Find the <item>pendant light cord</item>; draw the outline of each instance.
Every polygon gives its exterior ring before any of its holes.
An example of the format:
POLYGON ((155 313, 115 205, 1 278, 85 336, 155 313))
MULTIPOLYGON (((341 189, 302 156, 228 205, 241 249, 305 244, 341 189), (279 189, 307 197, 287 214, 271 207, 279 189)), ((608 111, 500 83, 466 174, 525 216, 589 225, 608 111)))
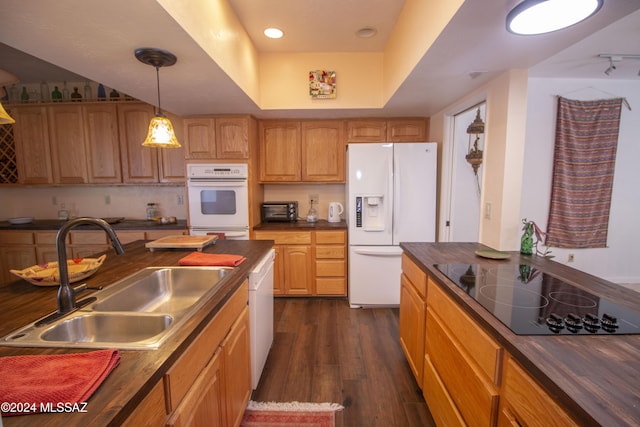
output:
POLYGON ((156 66, 157 84, 158 107, 158 116, 163 116, 160 99, 160 92, 159 73, 159 66, 156 66))

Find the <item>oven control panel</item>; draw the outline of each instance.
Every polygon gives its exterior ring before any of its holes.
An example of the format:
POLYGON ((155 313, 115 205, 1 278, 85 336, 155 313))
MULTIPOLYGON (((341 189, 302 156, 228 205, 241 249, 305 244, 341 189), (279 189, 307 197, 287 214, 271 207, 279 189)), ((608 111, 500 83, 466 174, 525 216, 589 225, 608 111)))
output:
POLYGON ((248 164, 187 164, 187 173, 188 179, 248 179, 248 164))

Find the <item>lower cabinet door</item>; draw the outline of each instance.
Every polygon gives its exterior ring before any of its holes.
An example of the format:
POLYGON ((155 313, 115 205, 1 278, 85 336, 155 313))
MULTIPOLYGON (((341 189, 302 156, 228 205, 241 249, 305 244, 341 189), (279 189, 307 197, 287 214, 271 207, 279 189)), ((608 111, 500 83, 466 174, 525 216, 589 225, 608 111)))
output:
POLYGON ((224 402, 224 385, 222 381, 222 349, 219 347, 181 403, 172 415, 166 425, 170 427, 181 427, 185 426, 200 427, 221 427, 226 426, 226 408, 224 402))
POLYGON ((249 330, 250 326, 249 319, 249 311, 247 305, 232 327, 229 333, 221 345, 223 351, 224 359, 223 364, 224 368, 226 407, 226 427, 236 427, 240 425, 251 393, 250 337, 249 330))

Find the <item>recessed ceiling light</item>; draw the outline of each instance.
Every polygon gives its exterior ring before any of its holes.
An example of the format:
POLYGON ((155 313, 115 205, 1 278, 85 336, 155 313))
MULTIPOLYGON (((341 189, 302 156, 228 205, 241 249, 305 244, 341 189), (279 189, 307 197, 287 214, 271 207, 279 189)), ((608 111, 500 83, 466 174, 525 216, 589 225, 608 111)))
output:
POLYGON ((277 28, 268 28, 264 30, 264 34, 269 38, 276 39, 282 38, 284 34, 283 31, 277 28))
POLYGON ((521 35, 531 35, 548 33, 568 27, 578 23, 586 19, 596 13, 602 6, 604 0, 524 0, 508 13, 506 21, 507 29, 510 32, 521 35))
POLYGON ((374 28, 370 27, 365 27, 360 29, 356 32, 357 36, 361 38, 370 38, 376 35, 378 31, 374 28))

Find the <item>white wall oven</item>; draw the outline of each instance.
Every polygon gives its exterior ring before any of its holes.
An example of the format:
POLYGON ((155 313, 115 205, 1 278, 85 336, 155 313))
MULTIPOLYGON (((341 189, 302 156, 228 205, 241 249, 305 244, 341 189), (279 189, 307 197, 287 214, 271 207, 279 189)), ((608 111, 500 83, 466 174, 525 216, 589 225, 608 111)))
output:
POLYGON ((187 164, 187 195, 188 199, 189 231, 190 235, 203 235, 223 233, 226 239, 243 240, 249 240, 248 164, 197 164, 187 164))

